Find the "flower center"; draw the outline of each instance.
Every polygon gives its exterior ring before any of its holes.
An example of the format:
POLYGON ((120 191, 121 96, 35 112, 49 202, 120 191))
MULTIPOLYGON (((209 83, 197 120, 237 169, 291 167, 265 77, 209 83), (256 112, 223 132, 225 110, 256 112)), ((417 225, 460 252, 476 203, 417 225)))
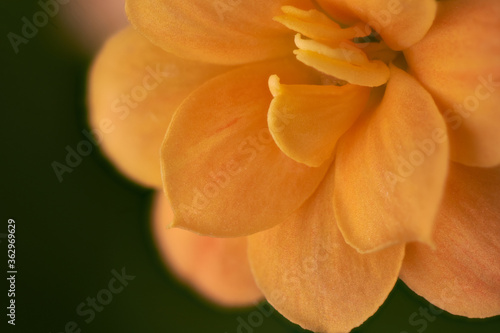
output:
POLYGON ((388 81, 390 74, 387 64, 399 54, 388 48, 386 44, 379 39, 379 35, 373 32, 369 35, 365 34, 359 25, 343 28, 323 13, 314 9, 306 11, 292 6, 282 6, 283 15, 278 16, 273 19, 296 32, 295 43, 298 48, 294 53, 299 61, 323 73, 324 77, 323 83, 328 84, 342 85, 348 83, 370 87, 381 86, 388 81))

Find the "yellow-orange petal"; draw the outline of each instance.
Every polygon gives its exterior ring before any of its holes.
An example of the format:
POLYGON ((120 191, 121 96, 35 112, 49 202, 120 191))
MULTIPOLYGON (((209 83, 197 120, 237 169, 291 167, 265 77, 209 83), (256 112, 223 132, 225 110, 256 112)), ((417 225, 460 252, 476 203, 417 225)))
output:
POLYGON ((430 94, 423 89, 417 81, 404 71, 392 66, 391 75, 383 99, 378 107, 369 115, 356 123, 338 143, 335 163, 336 169, 335 177, 334 206, 339 227, 348 243, 361 252, 370 252, 397 243, 412 241, 429 241, 444 188, 448 164, 448 143, 446 137, 446 126, 430 94))
POLYGON ((451 155, 452 160, 471 166, 479 166, 488 167, 500 164, 500 150, 497 145, 500 140, 500 39, 500 2, 495 0, 481 0, 475 1, 457 0, 439 2, 439 11, 434 24, 425 38, 405 52, 410 70, 433 96, 444 115, 449 127, 451 155))
POLYGON ((336 22, 342 23, 346 25, 353 25, 358 22, 359 22, 359 18, 346 6, 341 6, 336 2, 329 0, 314 0, 324 12, 336 22))
POLYGON ((336 49, 313 40, 303 40, 299 34, 297 34, 295 40, 298 49, 293 52, 299 61, 323 73, 336 78, 353 84, 370 87, 380 86, 386 83, 389 78, 390 72, 388 66, 380 60, 369 60, 363 52, 353 45, 346 42, 342 43, 336 49))
POLYGON ((443 203, 439 212, 434 236, 435 250, 421 244, 408 243, 407 252, 401 272, 401 279, 413 290, 440 308, 457 315, 482 318, 500 314, 500 267, 499 263, 500 253, 500 168, 478 168, 468 167, 458 164, 452 164, 443 203))
POLYGON ((289 85, 281 84, 278 77, 274 75, 269 78, 269 87, 274 97, 269 108, 268 117, 268 125, 275 142, 286 155, 298 162, 314 167, 319 166, 331 158, 338 140, 350 127, 364 109, 368 100, 370 88, 348 84, 343 86, 325 85, 289 85))
POLYGON ((423 38, 433 23, 437 9, 436 0, 372 0, 368 1, 364 0, 318 0, 318 3, 326 10, 334 16, 347 19, 346 23, 352 23, 355 18, 361 19, 365 24, 363 33, 369 33, 371 27, 380 34, 383 39, 392 50, 402 50, 407 48, 414 44, 423 38))
POLYGON ((275 144, 267 126, 267 111, 272 98, 267 86, 268 76, 278 74, 285 83, 311 82, 314 78, 308 68, 293 59, 289 59, 246 66, 216 77, 195 91, 182 105, 174 117, 162 147, 162 161, 164 186, 173 206, 176 217, 174 225, 203 234, 222 237, 247 235, 273 226, 281 222, 296 209, 313 193, 326 171, 327 167, 311 168, 296 162, 284 155, 275 144))
POLYGON ((193 288, 204 297, 211 301, 224 306, 247 306, 259 302, 263 297, 253 278, 250 268, 247 255, 247 241, 246 237, 222 239, 203 236, 181 229, 166 229, 173 219, 173 212, 167 199, 162 192, 157 192, 155 198, 153 210, 152 229, 157 247, 162 258, 174 274, 178 276, 180 280, 193 288))
POLYGON ((288 319, 307 329, 317 332, 347 332, 361 324, 374 313, 385 300, 397 280, 404 254, 404 244, 396 245, 375 253, 360 254, 345 242, 337 226, 331 202, 334 181, 333 170, 330 170, 327 177, 312 197, 295 213, 285 222, 273 228, 248 237, 250 263, 257 283, 270 303, 288 319))
POLYGON ((105 153, 126 176, 143 185, 157 188, 161 187, 160 160, 160 147, 174 111, 191 91, 213 76, 227 70, 226 67, 197 63, 178 58, 155 46, 130 27, 117 34, 108 41, 94 62, 89 76, 89 117, 92 130, 105 153))
POLYGON ((273 20, 273 17, 280 13, 280 6, 287 4, 296 5, 305 9, 313 7, 309 0, 248 0, 232 1, 216 0, 212 1, 198 0, 187 1, 183 0, 127 0, 126 9, 129 20, 146 36, 152 41, 164 49, 177 55, 195 60, 223 64, 240 64, 285 56, 291 52, 293 45, 289 30, 273 20))

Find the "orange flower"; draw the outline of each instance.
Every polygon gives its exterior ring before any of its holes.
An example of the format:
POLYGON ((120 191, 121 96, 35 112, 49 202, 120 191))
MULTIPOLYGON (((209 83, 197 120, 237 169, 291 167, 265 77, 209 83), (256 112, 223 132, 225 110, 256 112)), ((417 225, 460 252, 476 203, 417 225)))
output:
POLYGON ((253 276, 263 294, 284 316, 310 330, 331 332, 348 331, 364 322, 384 301, 400 276, 411 289, 451 313, 472 317, 489 317, 500 313, 500 246, 496 240, 500 235, 500 151, 498 147, 500 123, 500 39, 500 5, 499 1, 435 0, 316 0, 233 1, 127 0, 127 12, 138 33, 129 28, 109 41, 94 65, 90 81, 91 120, 94 126, 117 125, 104 137, 103 148, 124 174, 145 185, 164 189, 169 199, 157 198, 155 221, 159 246, 178 274, 207 296, 225 304, 245 304, 261 297, 249 275, 246 247, 253 276), (214 239, 174 230, 163 233, 158 225, 166 223, 207 236, 238 238, 214 239))

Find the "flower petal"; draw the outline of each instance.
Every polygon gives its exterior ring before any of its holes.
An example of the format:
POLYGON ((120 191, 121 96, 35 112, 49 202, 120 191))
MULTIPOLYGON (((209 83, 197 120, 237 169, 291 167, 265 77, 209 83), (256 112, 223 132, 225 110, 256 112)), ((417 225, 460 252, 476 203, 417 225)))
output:
POLYGON ((391 75, 382 102, 372 113, 362 120, 339 141, 335 163, 336 175, 334 203, 338 224, 347 242, 361 252, 373 251, 396 243, 412 241, 429 241, 443 191, 448 164, 448 144, 446 140, 446 126, 431 96, 412 77, 402 70, 392 66, 391 75))
POLYGON ((410 69, 433 96, 448 122, 452 160, 468 165, 489 167, 500 164, 500 150, 496 143, 500 141, 500 41, 500 2, 496 0, 482 0, 474 1, 457 0, 439 2, 439 12, 432 28, 423 40, 405 52, 410 69))
POLYGON ((162 148, 163 181, 176 215, 175 225, 204 234, 222 237, 247 235, 273 226, 281 222, 304 202, 314 191, 325 173, 328 166, 311 168, 296 162, 284 155, 275 144, 267 126, 267 111, 272 98, 267 86, 268 76, 278 74, 286 83, 314 82, 315 74, 293 59, 246 66, 220 76, 208 82, 197 90, 182 104, 172 122, 162 148))
POLYGON ((435 251, 422 244, 415 243, 409 244, 401 273, 401 277, 408 286, 434 304, 445 310, 457 315, 482 318, 500 314, 500 266, 498 262, 500 255, 500 246, 498 241, 500 237, 500 168, 485 169, 468 167, 458 164, 452 164, 443 203, 439 213, 434 236, 436 247, 435 251))
POLYGON ((407 48, 414 44, 423 38, 431 26, 436 14, 436 0, 372 0, 368 1, 364 0, 318 0, 318 3, 327 11, 335 17, 343 18, 344 16, 348 21, 343 23, 352 23, 354 17, 361 19, 366 24, 364 33, 369 32, 371 27, 380 34, 383 39, 392 50, 402 50, 407 48))
POLYGON ((375 312, 384 301, 396 282, 404 255, 404 245, 398 245, 370 254, 360 254, 345 242, 336 224, 331 200, 334 176, 332 169, 314 195, 295 213, 285 222, 271 229, 248 237, 250 264, 258 285, 270 303, 287 318, 307 329, 322 332, 347 332, 362 323, 375 312))
POLYGON ((173 219, 173 213, 167 199, 163 193, 157 192, 154 205, 153 230, 156 244, 163 259, 174 273, 184 282, 189 284, 199 293, 215 303, 226 306, 243 306, 255 304, 263 298, 262 294, 256 285, 251 272, 247 256, 247 238, 236 238, 224 239, 202 236, 180 229, 166 229, 173 219))
POLYGON ((208 79, 229 68, 219 66, 202 64, 180 59, 165 52, 152 44, 133 29, 127 28, 110 39, 102 50, 92 66, 89 82, 89 114, 92 130, 98 137, 104 151, 122 173, 144 186, 161 187, 160 162, 159 150, 174 111, 191 91, 208 79))
POLYGON ((285 56, 290 53, 293 47, 290 31, 271 19, 280 13, 280 7, 285 4, 300 5, 303 9, 312 8, 309 0, 243 0, 231 1, 217 0, 213 1, 199 0, 127 0, 126 8, 129 19, 140 31, 152 41, 164 49, 177 55, 195 60, 224 64, 240 64, 285 56))
POLYGON ((269 87, 274 97, 269 109, 268 118, 269 129, 276 143, 285 154, 296 161, 314 167, 319 166, 331 157, 338 140, 351 126, 363 110, 368 100, 370 89, 365 87, 348 84, 343 86, 325 85, 286 85, 280 84, 278 76, 272 76, 269 80, 269 87))

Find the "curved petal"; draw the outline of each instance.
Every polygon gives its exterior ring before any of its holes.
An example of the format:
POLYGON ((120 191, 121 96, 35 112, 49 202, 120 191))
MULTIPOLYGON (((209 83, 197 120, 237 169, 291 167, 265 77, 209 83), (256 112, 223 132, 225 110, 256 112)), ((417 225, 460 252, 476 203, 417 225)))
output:
POLYGON ((313 196, 295 213, 285 222, 271 229, 248 237, 250 263, 257 283, 270 303, 287 318, 307 329, 322 332, 347 332, 362 323, 374 313, 385 300, 397 280, 404 254, 404 245, 398 245, 370 254, 360 254, 345 242, 336 224, 332 205, 333 169, 313 196))
POLYGON ((204 234, 222 237, 247 235, 273 226, 281 222, 296 209, 313 193, 326 171, 327 165, 319 168, 311 168, 296 162, 284 155, 275 144, 267 126, 267 111, 272 98, 267 86, 268 76, 278 74, 286 83, 314 82, 313 72, 293 59, 269 62, 246 66, 215 78, 198 89, 182 104, 172 122, 162 148, 162 161, 164 185, 175 211, 176 216, 175 225, 204 234))
POLYGON ((126 8, 129 19, 140 31, 152 41, 164 49, 177 55, 195 60, 223 64, 241 64, 289 55, 293 48, 293 42, 290 31, 278 23, 273 21, 273 17, 280 13, 280 7, 287 4, 297 5, 305 9, 313 7, 309 0, 216 0, 212 1, 200 0, 127 0, 126 8))
POLYGON ((382 102, 373 112, 345 134, 338 144, 336 162, 336 177, 334 203, 338 224, 347 242, 361 252, 373 251, 395 243, 414 241, 429 241, 444 188, 448 164, 448 143, 446 139, 446 126, 431 96, 412 77, 402 70, 392 66, 391 75, 382 102))
POLYGON ((314 167, 319 166, 331 158, 338 140, 350 127, 364 109, 368 100, 370 89, 365 87, 348 84, 343 86, 325 85, 281 85, 277 76, 272 76, 269 80, 269 86, 274 98, 271 103, 268 114, 268 123, 270 131, 276 143, 285 154, 296 161, 314 167))
POLYGON ((166 229, 173 219, 173 213, 166 197, 162 192, 158 192, 155 199, 152 223, 155 240, 161 256, 173 272, 183 281, 187 283, 203 296, 218 304, 226 306, 242 306, 255 304, 263 298, 262 294, 256 285, 251 272, 247 256, 247 238, 237 238, 223 239, 197 235, 191 232, 179 229, 166 229))
POLYGON ((500 255, 500 188, 500 168, 485 169, 468 167, 458 164, 452 164, 443 203, 439 212, 434 237, 436 245, 435 251, 422 244, 409 244, 401 273, 402 280, 413 290, 434 304, 445 310, 457 315, 482 318, 500 314, 500 266, 498 262, 500 255))
POLYGON ((160 162, 159 150, 174 111, 191 91, 213 76, 227 70, 226 67, 202 64, 180 59, 165 52, 152 44, 133 29, 127 28, 110 39, 100 53, 92 66, 89 79, 89 116, 92 129, 107 156, 114 162, 119 170, 138 183, 152 187, 161 187, 160 162))
POLYGON ((394 50, 402 50, 407 48, 414 44, 423 38, 433 23, 437 10, 436 0, 372 0, 368 1, 364 0, 318 0, 318 3, 327 11, 335 17, 344 18, 348 19, 343 23, 352 23, 355 17, 360 19, 366 24, 364 33, 369 32, 372 28, 379 33, 388 46, 394 50))
POLYGON ((452 160, 468 165, 488 167, 500 164, 500 151, 497 144, 500 140, 500 38, 500 2, 495 0, 480 0, 476 1, 456 0, 439 2, 439 12, 432 28, 423 40, 405 52, 410 69, 425 87, 433 96, 444 115, 449 126, 451 156, 452 160))

